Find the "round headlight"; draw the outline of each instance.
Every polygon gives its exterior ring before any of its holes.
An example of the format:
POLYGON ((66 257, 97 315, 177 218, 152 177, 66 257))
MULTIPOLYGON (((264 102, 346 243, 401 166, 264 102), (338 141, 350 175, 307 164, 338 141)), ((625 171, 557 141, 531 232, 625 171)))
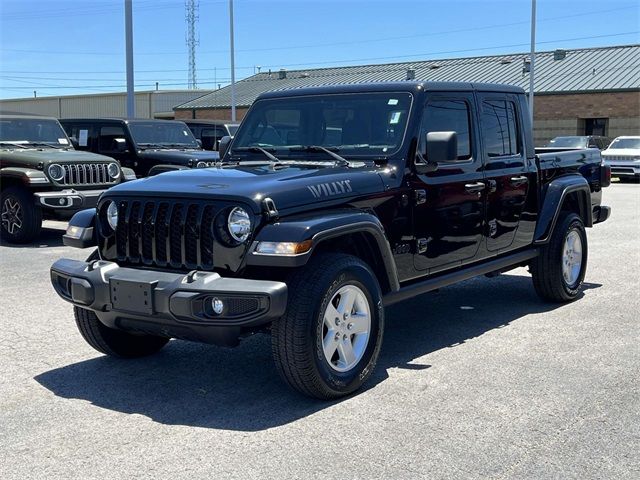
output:
POLYGON ((203 161, 199 161, 196 165, 196 168, 203 168, 207 167, 207 163, 203 161))
POLYGON ((228 227, 229 233, 232 237, 232 238, 241 243, 246 241, 251 231, 251 223, 249 215, 242 207, 235 207, 230 213, 228 219, 228 227))
POLYGON ((115 163, 109 163, 107 169, 108 173, 110 177, 114 179, 118 177, 120 170, 117 164, 115 163))
POLYGON ((51 164, 48 168, 48 172, 50 177, 55 181, 59 181, 63 179, 64 177, 64 171, 62 167, 58 164, 51 164))
POLYGON ((108 206, 106 211, 107 221, 110 227, 114 230, 116 229, 118 222, 118 208, 115 202, 111 201, 108 206))

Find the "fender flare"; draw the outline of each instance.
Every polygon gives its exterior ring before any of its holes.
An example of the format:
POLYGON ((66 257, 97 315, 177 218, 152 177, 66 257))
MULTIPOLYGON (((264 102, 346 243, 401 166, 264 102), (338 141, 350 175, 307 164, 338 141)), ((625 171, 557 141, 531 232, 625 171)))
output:
POLYGON ((374 240, 374 244, 377 249, 376 255, 381 259, 387 281, 391 291, 399 291, 399 284, 397 270, 391 249, 380 221, 375 215, 359 210, 319 211, 311 215, 296 215, 295 217, 271 223, 263 227, 256 236, 249 249, 246 262, 247 266, 278 267, 299 267, 305 265, 318 247, 325 241, 354 233, 364 233, 374 240), (287 256, 256 253, 256 248, 259 242, 263 241, 276 242, 302 242, 308 240, 312 241, 311 249, 305 253, 287 256))
POLYGON ((591 202, 591 190, 589 184, 585 178, 580 175, 573 175, 573 174, 554 179, 548 184, 539 215, 534 236, 534 244, 544 244, 548 242, 552 234, 566 198, 571 194, 576 192, 581 211, 586 227, 593 227, 593 214, 591 202))
POLYGON ((21 181, 24 185, 48 185, 51 183, 43 171, 32 168, 18 167, 6 167, 1 169, 0 170, 0 179, 13 179, 21 181))
POLYGON ((77 211, 69 221, 67 230, 63 237, 63 244, 70 247, 77 248, 85 248, 97 246, 97 238, 95 226, 97 213, 95 208, 91 208, 77 211))

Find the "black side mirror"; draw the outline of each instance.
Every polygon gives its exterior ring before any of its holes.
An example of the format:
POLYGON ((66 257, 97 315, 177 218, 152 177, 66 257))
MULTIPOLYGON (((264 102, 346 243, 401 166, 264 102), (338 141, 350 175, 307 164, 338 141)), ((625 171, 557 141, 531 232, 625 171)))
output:
POLYGON ((124 138, 114 138, 113 141, 114 146, 114 150, 119 153, 123 153, 127 151, 127 146, 126 139, 124 138))
POLYGON ((429 132, 426 136, 426 158, 429 163, 444 163, 457 161, 458 154, 457 143, 457 133, 453 131, 429 132))
POLYGON ((225 155, 226 154, 232 140, 233 139, 229 136, 226 136, 222 137, 219 143, 218 150, 220 159, 222 159, 225 155))
POLYGON ((76 137, 74 136, 70 136, 72 137, 69 137, 70 142, 74 149, 79 149, 79 143, 76 137))

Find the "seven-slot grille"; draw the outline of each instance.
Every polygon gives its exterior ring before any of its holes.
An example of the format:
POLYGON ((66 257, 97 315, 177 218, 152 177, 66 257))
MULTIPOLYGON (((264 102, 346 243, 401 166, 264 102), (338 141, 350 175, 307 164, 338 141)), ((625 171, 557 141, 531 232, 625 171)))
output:
POLYGON ((124 200, 118 202, 118 222, 115 235, 117 257, 120 262, 135 264, 142 264, 161 267, 196 269, 213 269, 213 226, 216 207, 210 204, 154 200, 124 200))
POLYGON ((634 156, 632 155, 605 155, 603 157, 605 161, 630 161, 634 160, 634 156))
POLYGON ((60 164, 64 172, 64 178, 58 183, 66 185, 87 185, 110 184, 116 183, 116 179, 110 177, 108 173, 108 163, 85 163, 83 164, 60 164))

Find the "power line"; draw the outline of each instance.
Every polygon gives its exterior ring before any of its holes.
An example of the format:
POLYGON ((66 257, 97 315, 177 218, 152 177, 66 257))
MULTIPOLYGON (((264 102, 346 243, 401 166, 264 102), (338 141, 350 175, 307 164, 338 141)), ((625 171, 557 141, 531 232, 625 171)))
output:
MULTIPOLYGON (((436 36, 508 27, 521 25, 530 23, 528 21, 515 22, 489 25, 442 31, 408 35, 360 40, 316 44, 296 45, 291 45, 280 47, 272 47, 241 49, 235 50, 238 52, 252 52, 273 51, 315 48, 361 44, 398 40, 436 36)), ((106 52, 80 52, 76 51, 70 52, 35 50, 19 49, 3 49, 1 50, 19 53, 40 53, 49 55, 53 54, 62 55, 88 55, 111 56, 120 56, 120 53, 106 52)), ((554 21, 613 12, 635 8, 630 6, 611 9, 593 11, 561 16, 544 18, 538 20, 538 22, 554 21)), ((176 51, 172 52, 164 51, 162 52, 136 52, 136 55, 153 56, 180 55, 184 55, 186 51, 176 51)), ((203 54, 215 54, 228 53, 228 49, 222 49, 220 50, 204 50, 199 53, 203 54)), ((186 0, 187 5, 192 0, 186 0)))

